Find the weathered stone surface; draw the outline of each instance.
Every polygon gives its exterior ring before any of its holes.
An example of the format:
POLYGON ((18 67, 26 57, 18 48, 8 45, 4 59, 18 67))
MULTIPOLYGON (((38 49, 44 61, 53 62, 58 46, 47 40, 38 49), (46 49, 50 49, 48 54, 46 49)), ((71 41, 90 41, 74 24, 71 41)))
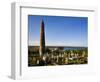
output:
POLYGON ((44 25, 44 21, 42 19, 40 29, 40 56, 43 56, 45 52, 45 32, 44 25))

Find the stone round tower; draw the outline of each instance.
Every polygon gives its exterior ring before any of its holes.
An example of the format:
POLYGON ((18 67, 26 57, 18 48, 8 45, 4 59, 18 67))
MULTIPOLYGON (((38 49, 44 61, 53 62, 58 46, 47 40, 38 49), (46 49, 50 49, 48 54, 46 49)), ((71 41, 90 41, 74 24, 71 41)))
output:
POLYGON ((44 25, 44 21, 42 19, 40 27, 40 56, 43 56, 45 52, 45 30, 44 25))

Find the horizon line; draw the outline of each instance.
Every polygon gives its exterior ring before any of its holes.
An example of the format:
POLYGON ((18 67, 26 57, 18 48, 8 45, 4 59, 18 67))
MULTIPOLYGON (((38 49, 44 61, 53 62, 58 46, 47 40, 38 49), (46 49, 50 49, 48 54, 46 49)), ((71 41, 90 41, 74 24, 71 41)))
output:
MULTIPOLYGON (((44 47, 89 47, 87 46, 65 46, 61 45, 63 46, 59 45, 48 45, 44 47)), ((40 46, 38 45, 27 45, 30 46, 40 46)))

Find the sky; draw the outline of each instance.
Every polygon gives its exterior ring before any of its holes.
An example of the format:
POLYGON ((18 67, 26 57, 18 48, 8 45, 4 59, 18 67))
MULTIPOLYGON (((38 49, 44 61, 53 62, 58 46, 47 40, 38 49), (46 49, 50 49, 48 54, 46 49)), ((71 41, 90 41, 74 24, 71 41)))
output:
POLYGON ((28 15, 28 45, 37 46, 41 45, 40 44, 40 28, 41 20, 43 20, 45 25, 44 24, 45 28, 44 26, 45 30, 45 40, 46 46, 77 46, 86 47, 88 46, 87 42, 88 44, 88 18, 86 17, 78 17, 62 16, 44 16, 32 15, 28 15))

